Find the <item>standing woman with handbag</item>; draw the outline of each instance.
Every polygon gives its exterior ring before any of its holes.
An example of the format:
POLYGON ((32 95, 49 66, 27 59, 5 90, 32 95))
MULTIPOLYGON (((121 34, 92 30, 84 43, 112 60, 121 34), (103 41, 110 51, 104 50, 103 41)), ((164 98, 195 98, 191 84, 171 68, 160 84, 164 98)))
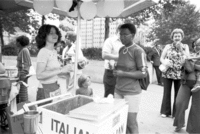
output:
POLYGON ((198 80, 196 76, 198 76, 198 73, 200 70, 199 60, 198 62, 193 62, 189 63, 189 60, 196 58, 198 58, 200 55, 200 39, 197 40, 192 43, 192 48, 194 48, 195 52, 188 58, 188 62, 185 62, 184 68, 185 70, 185 77, 182 83, 177 96, 176 101, 176 114, 174 120, 173 126, 175 126, 175 132, 177 132, 181 131, 182 128, 185 127, 185 112, 188 108, 189 103, 191 95, 192 95, 192 100, 190 113, 188 119, 187 128, 187 132, 192 133, 200 133, 200 118, 199 114, 200 110, 200 92, 194 93, 191 92, 191 89, 195 86, 193 85, 198 84, 198 80))
POLYGON ((29 38, 23 35, 18 37, 17 36, 16 42, 17 48, 18 46, 19 52, 17 58, 17 63, 18 73, 19 81, 24 81, 20 83, 20 90, 18 95, 17 96, 17 103, 24 102, 28 101, 28 96, 27 85, 26 87, 28 77, 26 76, 29 74, 29 70, 31 65, 31 60, 29 51, 27 47, 28 47, 29 43, 29 38))
POLYGON ((161 112, 161 117, 165 118, 166 117, 170 117, 172 114, 172 117, 174 117, 176 112, 175 107, 176 98, 179 88, 181 84, 182 67, 184 63, 185 59, 189 54, 189 49, 188 45, 184 44, 181 42, 184 37, 184 33, 182 29, 174 29, 172 32, 170 37, 173 41, 173 43, 171 44, 166 45, 164 49, 160 59, 161 63, 167 67, 166 71, 164 71, 162 72, 164 87, 163 99, 162 102, 161 109, 160 114, 161 112), (172 83, 174 83, 174 95, 173 114, 171 111, 171 93, 172 83))
POLYGON ((42 84, 43 90, 41 93, 44 93, 44 99, 47 98, 62 94, 61 93, 60 86, 57 81, 58 79, 58 75, 64 75, 72 71, 72 66, 70 65, 69 64, 62 67, 58 60, 57 55, 57 51, 55 50, 55 46, 57 42, 59 42, 61 38, 61 34, 59 30, 56 26, 46 24, 41 26, 36 37, 36 41, 39 52, 37 56, 37 63, 36 74, 37 78, 40 82, 42 84))

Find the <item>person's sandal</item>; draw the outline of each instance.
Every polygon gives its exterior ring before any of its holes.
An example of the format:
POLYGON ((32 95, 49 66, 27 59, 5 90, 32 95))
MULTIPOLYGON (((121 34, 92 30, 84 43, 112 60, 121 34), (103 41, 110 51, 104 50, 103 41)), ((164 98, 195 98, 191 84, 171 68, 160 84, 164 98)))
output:
POLYGON ((175 130, 175 132, 180 132, 182 128, 183 127, 176 127, 175 130))
POLYGON ((168 116, 164 114, 161 114, 162 119, 163 118, 166 118, 168 116))

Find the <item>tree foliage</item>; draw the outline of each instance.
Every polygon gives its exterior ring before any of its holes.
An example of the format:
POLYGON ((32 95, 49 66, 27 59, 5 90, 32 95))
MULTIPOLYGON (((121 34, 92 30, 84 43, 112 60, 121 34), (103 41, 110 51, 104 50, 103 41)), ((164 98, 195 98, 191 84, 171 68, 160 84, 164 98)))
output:
POLYGON ((40 21, 36 20, 33 16, 32 17, 30 13, 31 11, 29 10, 21 10, 16 12, 10 13, 1 13, 0 16, 0 20, 4 20, 2 21, 1 21, 3 26, 3 30, 9 32, 11 34, 13 34, 15 31, 14 27, 18 27, 25 32, 30 33, 30 26, 32 26, 36 31, 39 27, 39 26, 38 22, 40 21))
POLYGON ((170 35, 174 28, 181 28, 184 32, 185 36, 183 40, 183 42, 189 45, 190 45, 196 36, 198 36, 200 31, 200 23, 199 25, 200 17, 200 12, 198 11, 196 11, 196 7, 195 5, 191 5, 189 2, 185 2, 185 4, 178 5, 177 7, 170 12, 166 12, 168 11, 164 8, 162 11, 162 13, 159 17, 158 14, 155 22, 152 28, 151 37, 152 38, 156 38, 160 39, 160 43, 164 45, 172 42, 170 38, 170 35))
POLYGON ((21 10, 19 11, 10 13, 6 13, 2 12, 0 14, 0 35, 2 46, 4 46, 3 36, 3 32, 5 31, 9 33, 9 34, 13 34, 17 31, 15 31, 15 27, 19 27, 22 31, 29 33, 31 32, 31 27, 33 27, 36 31, 39 27, 38 20, 37 20, 32 16, 31 15, 31 10, 21 10))

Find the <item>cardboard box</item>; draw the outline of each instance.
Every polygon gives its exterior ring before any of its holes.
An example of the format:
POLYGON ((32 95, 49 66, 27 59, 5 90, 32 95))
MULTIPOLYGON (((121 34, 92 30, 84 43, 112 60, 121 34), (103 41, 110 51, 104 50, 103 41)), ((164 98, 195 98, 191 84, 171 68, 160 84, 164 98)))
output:
POLYGON ((98 104, 94 102, 93 101, 90 97, 80 96, 82 95, 78 95, 73 97, 49 104, 46 105, 38 108, 42 113, 42 123, 41 127, 44 134, 125 134, 126 132, 126 127, 128 110, 128 106, 124 99, 118 99, 114 100, 114 103, 110 104, 98 104))
MULTIPOLYGON (((24 104, 26 103, 26 104, 30 106, 28 106, 29 110, 36 110, 36 107, 34 107, 38 104, 36 103, 41 104, 38 102, 43 101, 45 100, 42 100, 33 102, 30 103, 29 101, 17 104, 17 111, 21 111, 20 112, 13 114, 10 112, 10 107, 7 107, 6 111, 7 113, 7 118, 9 126, 9 132, 10 130, 9 134, 24 134, 24 110, 22 109, 24 104)), ((42 134, 40 130, 40 125, 41 125, 39 121, 39 126, 37 132, 37 134, 42 134)), ((46 100, 50 99, 52 98, 48 98, 46 100)), ((67 97, 65 94, 64 96, 67 97)), ((60 95, 62 96, 64 95, 60 95)))
MULTIPOLYGON (((10 134, 24 134, 24 124, 23 113, 25 112, 23 112, 20 114, 11 114, 8 106, 6 110, 7 112, 7 119, 8 121, 10 134)), ((17 104, 17 109, 18 111, 22 109, 22 108, 25 103, 24 102, 22 103, 17 104)), ((32 107, 29 109, 32 110, 36 108, 32 107)))
MULTIPOLYGON (((7 119, 8 121, 10 134, 22 134, 24 133, 23 128, 23 113, 18 115, 14 114, 11 114, 9 108, 9 106, 6 111, 7 111, 7 119)), ((18 104, 17 105, 17 110, 23 109, 22 108, 25 103, 20 103, 18 104)))

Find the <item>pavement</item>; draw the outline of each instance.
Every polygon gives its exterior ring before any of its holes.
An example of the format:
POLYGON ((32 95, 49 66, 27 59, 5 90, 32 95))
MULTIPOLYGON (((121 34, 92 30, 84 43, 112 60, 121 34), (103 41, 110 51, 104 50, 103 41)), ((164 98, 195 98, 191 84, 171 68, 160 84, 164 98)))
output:
MULTIPOLYGON (((151 84, 150 84, 147 90, 142 92, 142 97, 140 105, 140 109, 138 115, 139 130, 140 134, 176 134, 174 131, 173 122, 173 118, 162 118, 160 115, 160 109, 162 100, 163 92, 163 87, 156 84, 155 85, 155 81, 151 84)), ((31 102, 36 100, 36 95, 38 84, 39 84, 35 76, 33 76, 29 78, 28 83, 29 86, 28 91, 29 95, 29 99, 31 102)), ((104 87, 102 83, 103 82, 96 83, 98 82, 93 81, 91 85, 94 91, 94 94, 103 97, 104 91, 104 87)), ((61 78, 60 77, 59 82, 61 85, 62 92, 64 93, 66 92, 65 87, 65 80, 61 78)), ((8 131, 5 131, 0 128, 0 134, 8 134, 8 131)), ((184 127, 183 130, 179 133, 183 134, 187 134, 184 127)), ((186 113, 186 118, 187 120, 189 110, 187 110, 186 113)), ((174 93, 172 88, 172 103, 173 101, 173 97, 174 93)), ((151 71, 150 74, 152 73, 151 71)))

